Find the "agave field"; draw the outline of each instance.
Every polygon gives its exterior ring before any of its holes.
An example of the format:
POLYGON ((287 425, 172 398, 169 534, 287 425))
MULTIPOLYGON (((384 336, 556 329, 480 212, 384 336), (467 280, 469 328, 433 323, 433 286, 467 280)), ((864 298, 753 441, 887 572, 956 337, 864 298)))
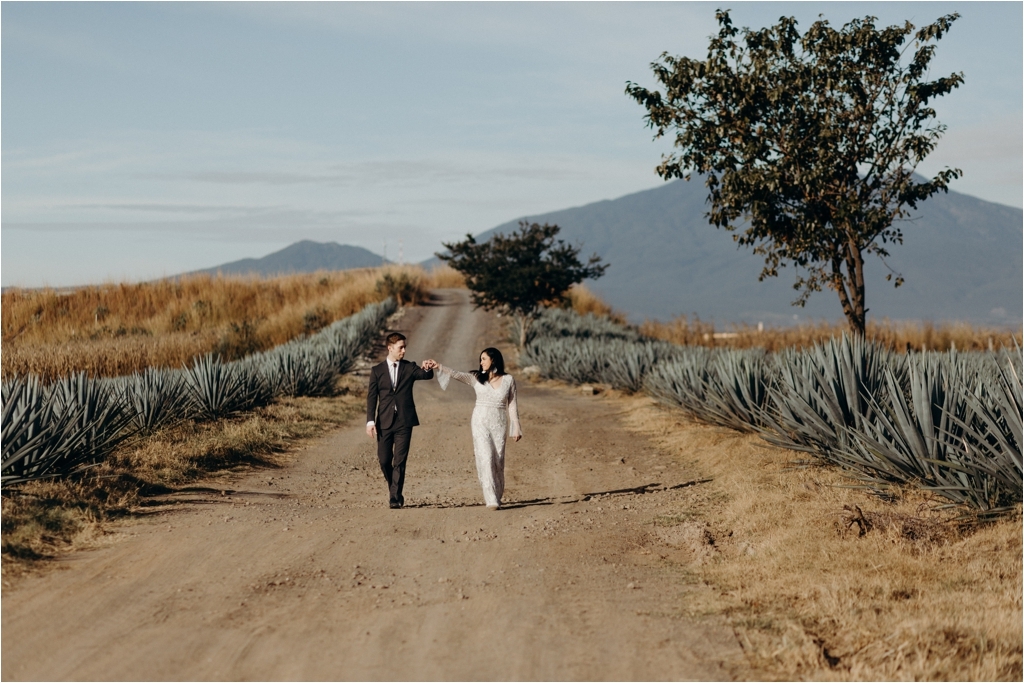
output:
POLYGON ((333 323, 318 332, 232 362, 225 362, 211 353, 180 369, 152 368, 127 376, 94 379, 81 372, 45 385, 37 375, 20 376, 2 382, 2 484, 6 486, 39 478, 68 476, 102 460, 122 441, 181 420, 213 420, 268 404, 277 396, 323 396, 331 393, 336 376, 348 370, 398 306, 391 297, 381 303, 367 305, 361 312, 333 323))
POLYGON ((729 349, 677 345, 644 337, 637 330, 606 319, 555 308, 544 312, 532 329, 532 338, 520 354, 520 366, 537 366, 545 377, 577 383, 602 383, 630 391, 643 391, 706 422, 758 434, 768 442, 841 466, 863 486, 885 496, 894 486, 915 485, 983 513, 997 514, 1011 509, 1022 501, 1022 360, 1020 350, 896 353, 878 344, 844 336, 804 349, 768 353, 760 349, 729 349))

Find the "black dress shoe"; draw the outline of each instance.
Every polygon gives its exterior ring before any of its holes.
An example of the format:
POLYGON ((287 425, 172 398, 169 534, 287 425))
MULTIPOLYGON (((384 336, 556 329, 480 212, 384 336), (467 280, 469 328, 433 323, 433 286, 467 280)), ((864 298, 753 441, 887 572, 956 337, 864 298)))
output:
POLYGON ((390 502, 388 506, 392 509, 399 509, 403 506, 400 503, 396 502, 390 502))

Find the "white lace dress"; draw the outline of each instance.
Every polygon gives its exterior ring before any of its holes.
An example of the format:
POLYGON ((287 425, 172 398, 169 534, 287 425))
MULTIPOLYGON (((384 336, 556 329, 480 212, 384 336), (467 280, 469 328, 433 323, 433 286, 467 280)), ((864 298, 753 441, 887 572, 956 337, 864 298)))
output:
POLYGON ((485 504, 489 507, 500 506, 504 488, 504 465, 506 434, 511 437, 521 436, 515 382, 511 375, 503 375, 499 386, 495 389, 488 381, 481 384, 473 374, 453 370, 442 365, 437 368, 436 376, 442 389, 446 390, 451 378, 475 388, 476 401, 471 420, 477 474, 482 487, 485 504))

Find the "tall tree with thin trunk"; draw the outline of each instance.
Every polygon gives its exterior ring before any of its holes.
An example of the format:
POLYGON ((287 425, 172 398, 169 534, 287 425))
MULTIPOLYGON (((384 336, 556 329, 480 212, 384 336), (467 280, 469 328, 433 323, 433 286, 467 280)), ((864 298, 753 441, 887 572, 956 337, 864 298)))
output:
MULTIPOLYGON (((846 318, 854 333, 864 334, 866 319, 864 256, 872 253, 884 260, 889 254, 887 245, 903 242, 898 220, 960 176, 961 170, 945 168, 929 180, 914 175, 919 163, 932 151, 946 127, 936 121, 932 101, 962 84, 962 73, 930 80, 926 77, 936 44, 959 16, 952 13, 917 31, 911 23, 878 29, 873 16, 852 21, 838 30, 819 19, 801 36, 795 19, 782 17, 777 25, 758 30, 734 28, 727 10, 718 12, 719 33, 711 40, 706 61, 662 54, 651 66, 665 93, 628 82, 625 92, 648 110, 645 119, 658 138, 674 132, 674 153, 664 156, 656 171, 666 180, 701 174, 709 190, 709 220, 714 226, 735 232, 733 239, 766 259, 759 279, 776 276, 789 263, 798 270, 794 286, 800 293, 793 305, 803 306, 812 293, 826 287, 837 292, 846 318)), ((886 279, 900 286, 904 279, 890 268, 886 279)))

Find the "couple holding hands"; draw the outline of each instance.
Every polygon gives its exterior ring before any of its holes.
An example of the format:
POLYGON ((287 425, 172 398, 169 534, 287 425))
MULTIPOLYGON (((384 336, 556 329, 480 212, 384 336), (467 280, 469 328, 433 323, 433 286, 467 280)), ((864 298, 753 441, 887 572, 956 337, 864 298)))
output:
POLYGON ((388 353, 385 361, 371 368, 367 401, 367 434, 377 440, 377 452, 380 466, 389 487, 389 506, 394 509, 404 506, 403 490, 406 464, 413 427, 419 425, 412 390, 414 381, 432 379, 436 370, 439 384, 444 391, 453 378, 474 388, 476 401, 471 420, 476 466, 486 506, 495 510, 499 508, 504 490, 504 465, 506 434, 515 441, 522 439, 514 378, 505 373, 503 357, 496 348, 488 348, 481 351, 479 369, 468 372, 459 372, 431 360, 423 361, 421 367, 405 359, 406 337, 399 333, 391 333, 386 338, 388 353))

